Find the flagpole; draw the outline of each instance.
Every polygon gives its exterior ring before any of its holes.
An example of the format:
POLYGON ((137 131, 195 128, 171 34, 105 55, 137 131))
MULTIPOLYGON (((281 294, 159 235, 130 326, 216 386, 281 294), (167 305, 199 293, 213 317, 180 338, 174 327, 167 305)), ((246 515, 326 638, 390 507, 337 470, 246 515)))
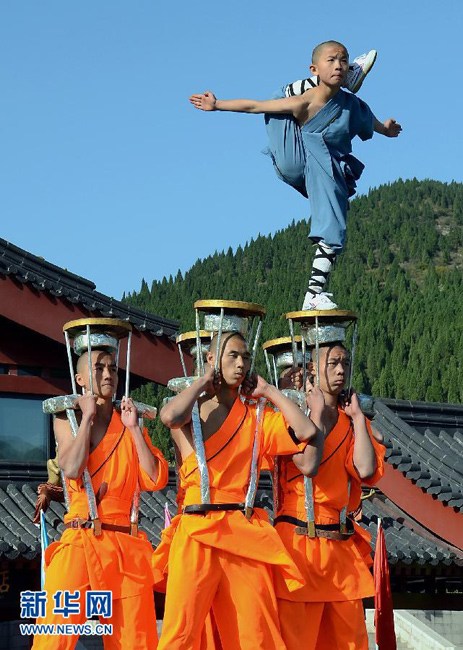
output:
POLYGON ((164 507, 164 529, 171 525, 171 517, 167 501, 166 500, 164 507))
POLYGON ((44 511, 40 509, 40 532, 41 554, 41 589, 44 590, 45 578, 45 551, 49 543, 48 537, 46 529, 46 525, 44 511))
MULTIPOLYGON (((382 521, 381 517, 378 517, 377 520, 377 539, 379 535, 382 523, 382 521)), ((379 650, 379 646, 376 642, 375 645, 375 650, 379 650)), ((375 629, 375 637, 376 635, 376 627, 375 629)))

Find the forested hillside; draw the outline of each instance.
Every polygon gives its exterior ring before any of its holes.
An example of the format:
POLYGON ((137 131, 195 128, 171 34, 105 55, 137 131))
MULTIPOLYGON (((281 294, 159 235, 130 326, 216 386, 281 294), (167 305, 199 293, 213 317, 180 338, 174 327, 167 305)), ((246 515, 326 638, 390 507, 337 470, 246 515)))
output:
MULTIPOLYGON (((355 310, 359 315, 359 343, 356 361, 355 384, 359 391, 378 396, 430 401, 463 402, 463 185, 455 182, 448 184, 434 181, 400 180, 390 185, 380 187, 352 201, 349 217, 347 245, 332 275, 330 287, 340 307, 355 310)), ((184 329, 191 329, 194 323, 193 302, 199 298, 239 299, 261 303, 268 309, 262 338, 287 335, 287 323, 281 316, 284 312, 300 309, 310 269, 312 249, 307 238, 308 224, 302 220, 273 235, 263 235, 234 251, 218 252, 203 260, 198 260, 188 272, 148 284, 143 280, 141 290, 124 297, 128 302, 160 315, 180 320, 184 329)))

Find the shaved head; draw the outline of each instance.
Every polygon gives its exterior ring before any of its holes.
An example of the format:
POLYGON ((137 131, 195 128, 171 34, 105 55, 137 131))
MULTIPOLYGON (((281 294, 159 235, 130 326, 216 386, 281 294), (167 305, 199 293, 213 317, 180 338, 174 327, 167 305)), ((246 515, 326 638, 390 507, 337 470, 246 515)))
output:
POLYGON ((312 53, 312 64, 317 64, 318 60, 320 57, 323 51, 326 47, 336 47, 344 49, 348 58, 348 51, 346 47, 341 43, 333 40, 329 40, 321 43, 317 45, 314 49, 312 53))
MULTIPOLYGON (((81 373, 84 368, 88 368, 88 351, 85 351, 77 360, 76 368, 77 372, 81 373)), ((97 351, 100 355, 104 355, 108 354, 111 355, 114 360, 115 358, 115 354, 104 348, 92 348, 92 353, 97 351)))
MULTIPOLYGON (((349 352, 345 346, 342 342, 330 342, 332 343, 327 343, 319 345, 320 358, 327 357, 334 348, 340 348, 347 352, 349 352)), ((311 353, 312 361, 316 361, 316 348, 314 347, 311 353)))
MULTIPOLYGON (((242 341, 246 342, 245 338, 240 334, 242 333, 235 331, 237 332, 224 332, 222 335, 220 345, 222 351, 223 351, 228 341, 235 337, 239 337, 242 341)), ((210 352, 215 355, 217 351, 218 335, 216 331, 212 337, 210 347, 210 352)))
POLYGON ((76 367, 76 371, 81 374, 83 369, 88 366, 88 352, 84 352, 81 356, 78 357, 76 367))

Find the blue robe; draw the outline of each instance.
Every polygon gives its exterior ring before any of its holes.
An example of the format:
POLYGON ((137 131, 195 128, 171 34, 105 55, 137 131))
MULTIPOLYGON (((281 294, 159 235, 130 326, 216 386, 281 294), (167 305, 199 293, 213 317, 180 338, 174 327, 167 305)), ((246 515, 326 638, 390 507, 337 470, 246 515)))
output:
POLYGON ((316 115, 301 127, 294 118, 287 115, 265 114, 265 121, 269 138, 269 150, 278 176, 311 200, 311 229, 308 237, 315 241, 321 240, 339 252, 343 247, 345 239, 347 211, 349 206, 348 200, 355 192, 356 183, 365 166, 351 154, 352 148, 351 140, 357 135, 363 140, 370 139, 373 135, 374 115, 367 105, 353 94, 339 90, 316 115))

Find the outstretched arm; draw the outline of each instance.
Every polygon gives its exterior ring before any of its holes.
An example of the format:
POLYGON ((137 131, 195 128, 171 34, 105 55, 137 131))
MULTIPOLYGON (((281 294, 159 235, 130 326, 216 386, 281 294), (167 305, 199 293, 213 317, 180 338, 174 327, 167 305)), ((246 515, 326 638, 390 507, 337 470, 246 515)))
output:
POLYGON ((387 137, 398 137, 402 129, 401 125, 396 122, 393 118, 391 118, 382 123, 375 117, 373 127, 375 132, 376 132, 387 137))
POLYGON ((286 98, 258 101, 260 100, 244 99, 218 100, 210 90, 204 93, 191 95, 190 101, 197 109, 205 111, 225 111, 249 113, 269 113, 294 114, 301 102, 298 96, 286 98))

